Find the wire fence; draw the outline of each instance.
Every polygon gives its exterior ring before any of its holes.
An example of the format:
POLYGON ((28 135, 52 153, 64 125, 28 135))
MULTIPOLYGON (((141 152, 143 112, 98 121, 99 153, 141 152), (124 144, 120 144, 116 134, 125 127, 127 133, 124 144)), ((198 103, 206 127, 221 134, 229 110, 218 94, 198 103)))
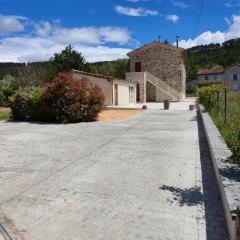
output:
POLYGON ((225 88, 218 90, 218 93, 213 96, 208 96, 207 104, 205 104, 208 111, 221 133, 226 142, 234 154, 233 159, 234 162, 240 164, 240 92, 229 91, 225 88))

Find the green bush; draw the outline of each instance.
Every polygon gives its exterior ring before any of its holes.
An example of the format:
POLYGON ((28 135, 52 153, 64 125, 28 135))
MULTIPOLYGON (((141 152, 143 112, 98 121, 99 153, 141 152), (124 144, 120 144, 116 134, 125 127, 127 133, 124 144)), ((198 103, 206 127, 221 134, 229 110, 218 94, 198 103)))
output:
POLYGON ((46 114, 48 121, 55 121, 65 123, 71 122, 92 121, 96 120, 99 112, 102 110, 104 101, 104 95, 101 89, 96 85, 90 82, 87 78, 83 80, 76 80, 69 74, 59 74, 55 82, 48 84, 43 93, 44 110, 46 114))
POLYGON ((9 106, 10 102, 9 97, 17 90, 19 86, 19 82, 13 77, 10 75, 6 75, 0 82, 0 106, 9 106))
POLYGON ((32 87, 24 87, 26 88, 21 88, 18 90, 16 92, 10 99, 11 101, 10 108, 11 106, 12 116, 12 120, 16 120, 39 121, 44 119, 43 105, 41 89, 40 88, 32 87))
POLYGON ((205 87, 198 88, 197 93, 199 101, 199 102, 205 106, 207 110, 210 110, 215 104, 218 94, 222 91, 223 87, 222 85, 218 84, 215 84, 205 87))

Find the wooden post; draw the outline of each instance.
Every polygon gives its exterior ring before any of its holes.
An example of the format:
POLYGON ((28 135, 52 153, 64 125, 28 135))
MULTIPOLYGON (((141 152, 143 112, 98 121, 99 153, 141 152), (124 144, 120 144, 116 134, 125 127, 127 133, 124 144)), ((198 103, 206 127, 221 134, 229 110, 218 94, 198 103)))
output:
POLYGON ((224 121, 225 125, 227 121, 227 90, 228 89, 224 88, 224 121))
POLYGON ((220 106, 220 102, 219 104, 220 99, 219 98, 220 93, 218 90, 217 97, 217 116, 219 116, 220 106))

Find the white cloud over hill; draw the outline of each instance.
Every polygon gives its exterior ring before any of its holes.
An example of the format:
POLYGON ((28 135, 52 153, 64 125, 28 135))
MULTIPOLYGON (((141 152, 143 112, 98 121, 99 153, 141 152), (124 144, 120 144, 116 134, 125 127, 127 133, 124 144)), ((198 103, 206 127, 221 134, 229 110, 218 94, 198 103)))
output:
POLYGON ((240 36, 240 15, 233 15, 231 21, 230 23, 229 21, 229 26, 228 30, 224 32, 220 31, 213 32, 209 31, 204 32, 198 36, 194 39, 182 40, 179 42, 179 45, 184 48, 188 48, 199 45, 203 45, 213 43, 222 43, 225 41, 235 38, 239 38, 240 36))

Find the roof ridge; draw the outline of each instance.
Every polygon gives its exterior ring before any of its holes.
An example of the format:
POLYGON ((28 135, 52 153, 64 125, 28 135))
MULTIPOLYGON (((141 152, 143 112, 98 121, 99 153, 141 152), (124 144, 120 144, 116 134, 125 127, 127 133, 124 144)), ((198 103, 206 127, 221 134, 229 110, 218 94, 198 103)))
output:
POLYGON ((181 52, 186 51, 186 49, 169 44, 165 43, 164 43, 157 41, 153 41, 153 42, 145 44, 143 46, 136 49, 126 54, 129 56, 134 53, 146 47, 148 47, 154 44, 158 44, 159 46, 168 48, 181 51, 181 52))

